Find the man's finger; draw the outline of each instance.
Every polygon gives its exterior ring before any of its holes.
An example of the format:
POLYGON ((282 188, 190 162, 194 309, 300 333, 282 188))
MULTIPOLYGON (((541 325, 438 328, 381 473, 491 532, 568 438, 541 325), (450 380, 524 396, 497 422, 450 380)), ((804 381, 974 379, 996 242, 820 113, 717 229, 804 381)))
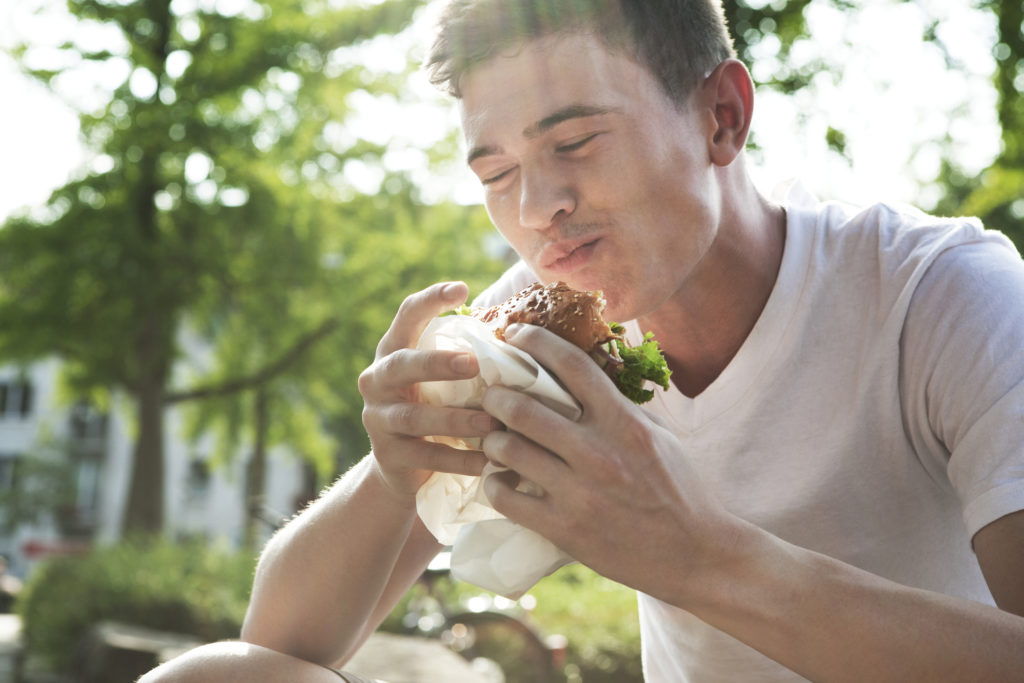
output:
POLYGON ((486 435, 482 443, 482 450, 491 462, 508 468, 544 490, 556 489, 561 478, 568 475, 567 466, 561 458, 518 433, 509 431, 492 431, 486 435))
POLYGON ((451 408, 414 402, 405 402, 382 406, 378 409, 367 410, 364 416, 364 421, 369 431, 379 431, 397 435, 418 437, 433 436, 470 437, 483 437, 491 432, 501 428, 501 423, 483 411, 460 408, 451 408))
POLYGON ((552 332, 536 325, 517 324, 508 327, 504 333, 506 341, 531 355, 534 359, 558 378, 566 388, 587 410, 589 406, 600 406, 612 397, 618 399, 621 395, 610 380, 588 354, 573 344, 562 339, 552 332))
POLYGON ((413 347, 431 319, 444 312, 453 309, 465 301, 468 294, 467 284, 460 282, 439 283, 408 296, 401 305, 391 326, 380 342, 377 348, 377 358, 385 356, 399 349, 413 347))
POLYGON ((549 408, 527 394, 499 385, 493 385, 486 390, 482 402, 484 410, 505 425, 508 430, 520 433, 540 446, 568 461, 570 456, 566 449, 584 447, 579 438, 575 438, 577 426, 569 420, 549 408))
POLYGON ((488 475, 482 482, 485 495, 495 510, 501 513, 513 521, 544 535, 557 520, 552 518, 550 498, 545 496, 537 496, 517 490, 520 482, 520 476, 511 470, 488 475))
POLYGON ((403 348, 379 358, 361 374, 358 380, 358 388, 365 399, 388 397, 392 398, 405 389, 420 382, 467 379, 476 376, 479 371, 478 363, 472 354, 461 351, 428 351, 403 348))
POLYGON ((409 450, 407 456, 409 465, 419 470, 443 472, 471 476, 479 476, 487 463, 486 457, 479 451, 458 449, 441 443, 414 438, 407 438, 403 447, 409 450))

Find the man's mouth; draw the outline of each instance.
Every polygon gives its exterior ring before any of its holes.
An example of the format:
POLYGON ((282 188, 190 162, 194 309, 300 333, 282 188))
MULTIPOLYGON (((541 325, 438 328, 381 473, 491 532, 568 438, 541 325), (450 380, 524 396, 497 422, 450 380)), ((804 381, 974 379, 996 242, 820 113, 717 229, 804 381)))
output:
POLYGON ((601 238, 584 238, 580 239, 561 241, 550 244, 542 250, 539 260, 545 270, 554 274, 565 275, 575 271, 584 266, 591 258, 601 238))

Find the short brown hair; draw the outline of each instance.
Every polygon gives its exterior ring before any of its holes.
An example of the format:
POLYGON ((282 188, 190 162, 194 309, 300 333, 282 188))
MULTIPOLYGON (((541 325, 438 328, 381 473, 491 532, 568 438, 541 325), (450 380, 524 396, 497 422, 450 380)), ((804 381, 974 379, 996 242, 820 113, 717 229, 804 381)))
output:
POLYGON ((455 97, 460 97, 459 80, 469 69, 504 50, 547 35, 592 32, 610 49, 623 52, 648 69, 658 80, 669 97, 678 104, 682 104, 699 81, 725 59, 736 56, 719 0, 449 0, 439 16, 437 36, 424 63, 432 82, 455 97))

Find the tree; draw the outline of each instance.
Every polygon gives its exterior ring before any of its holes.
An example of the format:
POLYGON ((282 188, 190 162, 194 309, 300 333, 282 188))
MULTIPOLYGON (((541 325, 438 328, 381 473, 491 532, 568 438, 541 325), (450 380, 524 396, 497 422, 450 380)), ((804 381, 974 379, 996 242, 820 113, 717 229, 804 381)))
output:
MULTIPOLYGON (((270 0, 237 5, 230 15, 215 10, 221 4, 141 0, 69 0, 69 10, 84 23, 115 29, 122 42, 99 51, 70 40, 59 48, 67 63, 102 63, 121 67, 129 75, 103 108, 80 114, 85 144, 97 154, 90 172, 53 192, 44 215, 15 217, 0 232, 0 358, 26 361, 53 354, 65 359, 69 385, 79 394, 116 389, 128 395, 136 408, 137 434, 126 526, 133 531, 159 531, 163 525, 163 416, 166 406, 188 400, 221 398, 252 389, 266 397, 330 335, 350 326, 351 311, 359 306, 344 295, 352 281, 347 268, 333 268, 324 259, 349 221, 362 226, 389 222, 378 213, 367 223, 365 200, 350 207, 338 204, 339 170, 349 158, 372 159, 380 150, 358 140, 332 141, 327 131, 348 114, 346 95, 363 84, 364 70, 339 58, 340 48, 407 26, 418 1, 388 0, 366 8, 312 0, 270 0), (212 356, 206 367, 192 363, 195 388, 181 388, 181 360, 212 356)), ((70 69, 33 68, 33 49, 24 45, 15 52, 26 72, 52 86, 70 69)), ((314 430, 319 427, 307 409, 286 413, 314 430)), ((372 89, 384 92, 394 85, 377 81, 372 89)), ((392 207, 374 206, 386 215, 392 207)))
POLYGON ((946 160, 937 181, 943 188, 943 195, 937 205, 939 210, 952 214, 979 216, 988 227, 1000 229, 1014 240, 1018 248, 1024 250, 1024 96, 1024 8, 1020 3, 985 0, 977 4, 996 17, 997 41, 993 49, 996 64, 993 79, 998 98, 997 111, 1001 132, 1001 151, 990 167, 977 177, 967 173, 951 160, 946 160))
MULTIPOLYGON (((942 153, 940 169, 930 186, 938 191, 937 199, 921 201, 923 208, 940 214, 979 216, 988 227, 1002 230, 1024 248, 1024 202, 1021 191, 1024 181, 1024 101, 1021 96, 1024 65, 1024 10, 1020 3, 977 0, 971 5, 977 12, 991 14, 995 30, 993 85, 998 99, 997 110, 1002 149, 990 166, 979 174, 964 169, 953 152, 954 144, 951 137, 931 141, 942 153)), ((740 57, 748 63, 755 63, 768 38, 778 41, 774 56, 778 69, 757 84, 791 95, 802 89, 812 87, 815 74, 826 73, 838 80, 842 78, 843 64, 835 63, 824 50, 819 58, 794 64, 790 58, 796 45, 814 39, 807 24, 807 11, 813 5, 827 5, 849 13, 861 11, 863 4, 842 0, 779 0, 771 2, 744 0, 724 0, 723 5, 740 57)), ((941 5, 933 6, 913 0, 891 0, 890 6, 914 5, 924 18, 924 29, 916 41, 908 37, 908 42, 937 48, 950 72, 963 69, 942 37, 941 5)), ((827 127, 825 143, 837 154, 847 157, 846 136, 842 130, 827 127)), ((958 110, 949 111, 951 121, 961 114, 958 110)))

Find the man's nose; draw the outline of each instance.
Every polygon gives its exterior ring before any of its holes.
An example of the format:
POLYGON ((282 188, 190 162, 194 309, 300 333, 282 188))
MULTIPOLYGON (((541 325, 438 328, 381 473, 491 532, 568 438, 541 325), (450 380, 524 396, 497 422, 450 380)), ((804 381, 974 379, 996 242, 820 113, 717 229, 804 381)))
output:
POLYGON ((572 214, 576 206, 575 193, 568 178, 550 168, 534 168, 521 173, 520 223, 523 227, 541 230, 548 228, 554 221, 572 214))

